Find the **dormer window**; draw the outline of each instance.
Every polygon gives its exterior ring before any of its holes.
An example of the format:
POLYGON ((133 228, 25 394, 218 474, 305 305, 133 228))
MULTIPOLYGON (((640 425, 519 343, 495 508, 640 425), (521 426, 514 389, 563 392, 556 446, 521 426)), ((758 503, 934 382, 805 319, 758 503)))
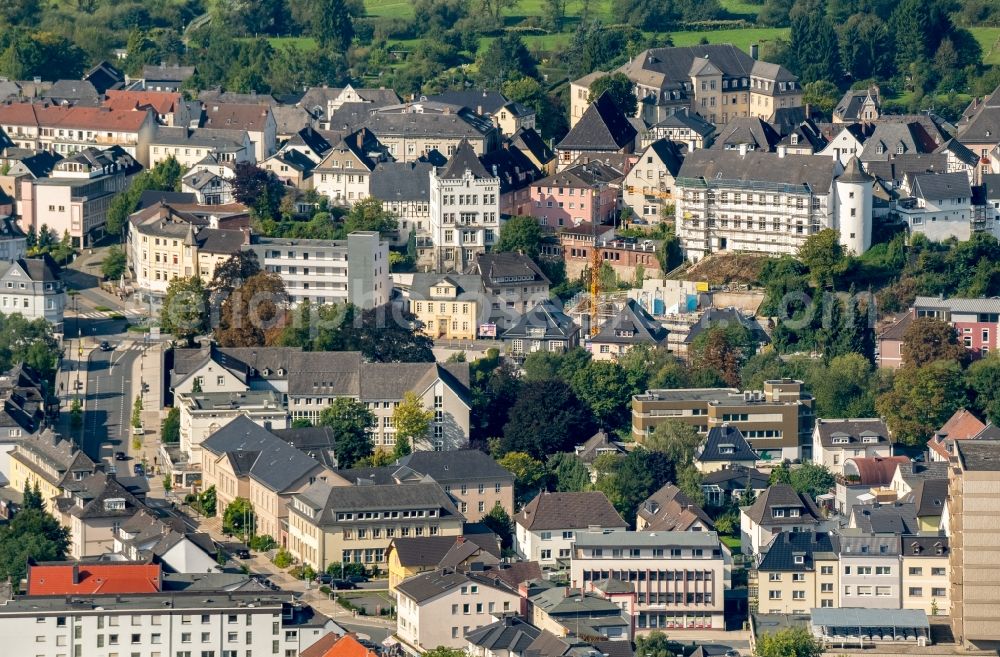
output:
POLYGON ((266 377, 269 376, 270 376, 271 372, 269 368, 264 368, 262 371, 262 375, 266 377))
POLYGON ((850 442, 850 438, 845 436, 843 437, 834 437, 832 441, 833 444, 847 444, 850 442))
POLYGON ((772 511, 772 517, 777 518, 783 518, 787 515, 784 508, 774 508, 772 511))
POLYGON ((800 565, 804 564, 804 556, 802 555, 794 555, 793 559, 795 564, 800 565))
POLYGON ((904 153, 904 146, 901 144, 897 146, 896 150, 896 154, 900 155, 904 153))
POLYGON ((284 376, 286 372, 284 368, 279 368, 277 371, 278 376, 284 376))
POLYGON ((734 454, 734 445, 720 445, 719 450, 719 454, 734 454))
POLYGON ((794 508, 793 509, 789 509, 789 517, 791 517, 795 518, 800 517, 801 513, 800 514, 800 509, 794 508))
POLYGON ((884 154, 885 150, 884 146, 881 144, 879 144, 876 149, 876 153, 880 155, 884 154))
POLYGON ((104 501, 104 507, 105 511, 114 511, 125 510, 126 504, 124 498, 109 498, 104 501))
POLYGON ((868 444, 874 444, 879 442, 879 437, 877 436, 865 436, 862 441, 863 443, 868 444))

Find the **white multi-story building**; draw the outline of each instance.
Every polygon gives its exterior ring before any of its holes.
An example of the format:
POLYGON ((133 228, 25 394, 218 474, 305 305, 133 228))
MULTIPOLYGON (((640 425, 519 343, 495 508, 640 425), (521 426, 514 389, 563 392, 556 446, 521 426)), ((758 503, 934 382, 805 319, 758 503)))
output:
POLYGON ((564 561, 570 558, 574 541, 578 532, 594 529, 610 532, 622 532, 627 529, 627 525, 604 494, 598 491, 550 493, 543 490, 514 516, 515 530, 514 547, 518 555, 527 561, 535 561, 544 567, 554 567, 560 559, 564 561))
POLYGON ((0 635, 7 655, 112 657, 118 655, 141 657, 234 657, 248 655, 275 655, 281 657, 295 657, 330 632, 344 632, 330 619, 295 601, 292 593, 253 591, 203 591, 187 593, 177 591, 122 595, 50 596, 22 596, 0 605, 0 635))
POLYGON ((65 287, 58 274, 54 263, 46 256, 41 258, 26 259, 22 258, 5 264, 0 270, 0 311, 4 314, 20 314, 29 320, 44 319, 54 326, 55 331, 61 332, 66 301, 65 287))
POLYGON ((430 173, 430 235, 434 264, 439 271, 464 271, 473 261, 476 255, 487 252, 498 237, 500 225, 500 179, 487 171, 468 142, 463 141, 444 167, 432 169, 430 173))
POLYGON ((974 230, 985 229, 973 223, 972 193, 968 177, 964 172, 910 175, 905 178, 902 191, 909 196, 898 201, 897 208, 900 218, 907 222, 911 232, 924 234, 929 240, 940 241, 952 237, 962 241, 969 239, 974 230))
POLYGON ((357 231, 348 235, 346 240, 332 240, 254 237, 251 244, 244 246, 244 250, 254 251, 263 270, 279 274, 284 282, 286 291, 293 305, 305 302, 316 304, 351 303, 358 307, 367 309, 385 305, 389 301, 392 290, 389 261, 389 244, 375 231, 357 231))
POLYGON ((714 150, 696 151, 687 155, 676 180, 677 233, 689 259, 696 260, 711 253, 728 251, 765 253, 770 255, 795 254, 808 237, 828 228, 839 231, 841 244, 854 254, 861 254, 870 246, 872 217, 871 212, 873 179, 864 172, 854 157, 842 171, 839 160, 819 155, 787 155, 781 148, 777 154, 742 150, 738 151, 714 150))
POLYGON ((732 560, 728 549, 722 545, 716 532, 595 532, 586 531, 577 533, 570 569, 570 586, 586 591, 598 588, 600 583, 610 579, 616 579, 631 586, 636 596, 634 611, 636 630, 667 628, 694 628, 725 629, 725 591, 730 588, 732 560))
POLYGON ((180 410, 180 428, 179 433, 181 450, 189 456, 191 463, 198 464, 202 462, 201 443, 238 416, 245 416, 269 431, 289 428, 288 416, 279 394, 269 390, 252 390, 244 392, 209 392, 176 394, 175 404, 180 410))

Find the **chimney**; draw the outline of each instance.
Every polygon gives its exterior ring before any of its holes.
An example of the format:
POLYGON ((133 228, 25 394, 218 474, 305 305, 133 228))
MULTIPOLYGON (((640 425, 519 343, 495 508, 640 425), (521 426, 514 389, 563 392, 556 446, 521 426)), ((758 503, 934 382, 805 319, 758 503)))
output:
POLYGON ((80 583, 79 574, 79 564, 74 564, 72 567, 72 584, 77 585, 80 583))
POLYGON ((739 144, 739 152, 740 156, 745 158, 747 154, 748 150, 748 145, 744 143, 740 143, 742 144, 739 144))
POLYGON ((751 44, 750 49, 750 56, 755 60, 759 59, 759 44, 751 44))
POLYGON ((358 148, 360 149, 364 147, 364 145, 363 132, 359 130, 356 134, 357 144, 358 148))
POLYGON ((787 152, 787 147, 784 145, 779 145, 777 148, 777 153, 779 158, 783 158, 786 156, 787 152))
POLYGON ((692 153, 694 152, 696 148, 695 141, 693 140, 689 140, 687 145, 688 147, 688 153, 692 153))

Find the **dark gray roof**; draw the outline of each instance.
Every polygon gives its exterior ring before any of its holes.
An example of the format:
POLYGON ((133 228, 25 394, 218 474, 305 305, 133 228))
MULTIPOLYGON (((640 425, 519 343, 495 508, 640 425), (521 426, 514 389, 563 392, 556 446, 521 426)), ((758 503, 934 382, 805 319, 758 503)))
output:
POLYGON ((1000 95, 995 91, 983 100, 975 99, 958 126, 958 136, 966 144, 988 143, 995 143, 1000 135, 1000 95))
POLYGON ((701 462, 735 462, 756 461, 757 455, 738 428, 731 425, 713 426, 699 446, 694 459, 701 462))
POLYGON ((436 597, 463 585, 472 584, 486 586, 517 595, 506 586, 496 581, 485 577, 479 577, 471 573, 463 573, 444 569, 418 575, 405 580, 397 585, 396 590, 419 604, 436 597))
POLYGON ((529 531, 582 529, 594 526, 605 528, 623 528, 628 525, 617 512, 603 492, 597 491, 554 493, 542 491, 514 516, 514 521, 529 531))
POLYGON ((931 557, 948 555, 949 549, 949 538, 945 536, 931 535, 905 535, 900 537, 901 549, 901 553, 905 556, 927 556, 931 557))
POLYGON ((34 258, 23 258, 16 260, 17 264, 21 267, 33 282, 57 282, 60 280, 58 272, 59 267, 51 257, 46 254, 40 257, 34 258))
POLYGON ((913 196, 929 200, 939 200, 959 198, 971 199, 972 193, 967 173, 962 172, 942 173, 930 175, 913 175, 911 187, 913 196))
POLYGON ((818 194, 830 190, 838 162, 833 158, 822 155, 786 155, 782 158, 779 154, 753 151, 743 155, 734 150, 708 150, 695 151, 686 155, 678 177, 683 178, 702 179, 710 183, 716 179, 751 182, 770 182, 807 187, 818 194))
POLYGON ((250 468, 246 471, 249 476, 273 491, 280 493, 285 491, 295 483, 305 477, 322 472, 322 466, 316 461, 264 429, 245 416, 240 415, 203 441, 202 448, 215 455, 244 452, 256 455, 250 468))
POLYGON ((195 71, 195 67, 191 66, 183 66, 145 65, 141 72, 141 76, 144 80, 169 81, 180 83, 191 77, 195 71))
POLYGON ((979 157, 955 138, 951 138, 940 145, 933 153, 950 153, 960 162, 969 167, 974 168, 979 165, 979 157))
POLYGON ((702 481, 705 484, 715 485, 727 491, 745 490, 749 478, 751 489, 757 490, 766 488, 769 480, 769 475, 754 468, 749 468, 741 466, 733 466, 704 474, 702 481))
POLYGON ((471 449, 436 451, 418 451, 399 459, 398 464, 409 467, 417 472, 430 476, 442 485, 471 480, 484 479, 500 482, 513 481, 513 475, 500 466, 491 456, 479 450, 471 449))
POLYGON ((889 536, 862 535, 856 536, 841 535, 833 537, 835 548, 841 557, 862 555, 877 556, 891 556, 898 555, 900 549, 899 534, 889 536))
POLYGON ((467 273, 480 275, 486 288, 492 291, 498 291, 506 286, 522 286, 526 284, 540 284, 549 285, 550 281, 541 269, 531 258, 524 254, 508 253, 486 253, 479 255, 469 269, 467 273))
POLYGON ((542 177, 542 173, 522 151, 515 147, 510 147, 508 142, 502 147, 479 157, 480 161, 485 169, 494 177, 500 178, 500 193, 507 193, 528 187, 530 183, 542 177))
POLYGON ((585 463, 592 463, 600 454, 612 453, 623 454, 627 452, 621 444, 616 441, 611 440, 610 436, 601 428, 598 432, 581 445, 576 446, 576 457, 585 463))
POLYGON ((541 136, 533 128, 521 128, 511 136, 510 143, 520 150, 529 152, 543 165, 554 159, 554 152, 541 136))
POLYGON ((916 121, 906 122, 883 120, 879 121, 870 137, 866 140, 860 157, 863 162, 892 159, 900 154, 934 153, 938 146, 923 124, 916 121))
POLYGON ((635 128, 614 102, 609 92, 605 92, 589 106, 577 123, 556 147, 560 150, 605 151, 619 151, 626 148, 634 142, 637 132, 635 128))
MULTIPOLYGON (((470 111, 461 111, 449 114, 404 112, 397 113, 383 112, 368 113, 362 119, 363 125, 371 130, 376 136, 389 135, 425 136, 441 138, 461 138, 481 140, 496 129, 488 119, 482 118, 470 111)), ((341 121, 341 114, 346 108, 346 104, 331 119, 331 127, 339 128, 341 121)), ((368 112, 371 106, 366 104, 363 111, 368 112)))
POLYGON ((875 179, 864 171, 860 161, 857 156, 852 156, 848 162, 842 174, 838 177, 838 181, 846 183, 862 183, 871 182, 875 179))
POLYGON ((996 199, 1000 199, 1000 174, 983 174, 981 177, 981 183, 985 190, 985 198, 992 200, 996 199))
POLYGON ((717 150, 734 149, 741 145, 748 145, 752 150, 763 151, 772 151, 781 140, 781 136, 767 123, 757 117, 737 117, 728 122, 725 126, 716 136, 711 148, 717 150))
POLYGON ((783 525, 791 524, 796 525, 810 523, 818 524, 820 515, 815 503, 808 495, 797 493, 790 485, 784 484, 772 485, 758 497, 754 504, 745 510, 749 518, 759 525, 783 525), (777 507, 792 508, 800 509, 800 517, 774 517, 772 510, 777 507))
POLYGON ((704 137, 716 131, 715 125, 705 120, 695 113, 691 112, 689 108, 683 107, 671 112, 662 120, 655 125, 656 128, 685 128, 694 132, 704 137))
POLYGON ((418 566, 439 566, 448 553, 457 545, 466 543, 484 550, 495 557, 500 558, 500 551, 496 535, 491 533, 470 533, 459 536, 430 536, 394 538, 392 544, 401 565, 405 567, 418 566))
MULTIPOLYGON (((327 525, 335 521, 337 512, 352 512, 378 510, 437 509, 441 517, 463 519, 453 501, 443 490, 439 484, 432 482, 418 482, 401 485, 395 483, 380 485, 333 486, 326 481, 317 481, 296 497, 319 512, 315 519, 316 524, 327 525)), ((365 521, 355 519, 356 523, 365 521)))
POLYGON ((437 171, 437 177, 444 179, 461 179, 467 171, 477 179, 493 178, 492 173, 485 168, 468 141, 463 140, 458 146, 455 152, 446 165, 437 171))
POLYGON ((421 101, 437 102, 462 106, 481 114, 493 114, 509 102, 499 91, 485 90, 448 90, 428 96, 422 96, 421 101))
POLYGON ((860 115, 860 111, 866 99, 871 95, 877 106, 879 100, 877 91, 868 88, 864 89, 851 89, 847 91, 838 103, 833 112, 833 115, 845 121, 857 121, 861 119, 860 115))
POLYGON ((591 340, 593 343, 642 344, 658 345, 663 343, 667 338, 669 331, 661 325, 634 299, 628 299, 620 312, 614 317, 609 320, 591 340))
POLYGON ((600 185, 606 185, 619 180, 623 177, 623 171, 599 161, 591 161, 587 163, 576 164, 537 181, 532 185, 536 187, 562 187, 585 188, 595 188, 600 185))
POLYGON ((477 274, 449 274, 427 273, 414 273, 412 277, 412 282, 410 288, 410 300, 415 301, 433 299, 438 299, 438 295, 432 293, 430 289, 443 285, 455 287, 459 299, 474 299, 478 300, 482 290, 482 278, 477 274))
POLYGON ((915 514, 918 518, 928 516, 932 517, 942 515, 946 503, 948 491, 948 479, 930 479, 919 481, 913 491, 912 497, 915 505, 915 514))
POLYGON ((852 507, 852 514, 853 526, 866 534, 892 535, 911 534, 919 532, 919 524, 917 520, 916 507, 913 503, 897 501, 891 504, 878 505, 856 505, 852 507))
POLYGON ((378 164, 371 174, 370 187, 370 195, 383 201, 412 201, 429 202, 430 172, 433 166, 430 162, 383 162, 378 164))
POLYGON ((671 176, 676 176, 679 172, 684 158, 685 150, 678 143, 665 139, 660 139, 650 144, 648 147, 663 163, 671 176))
POLYGON ((816 571, 815 558, 818 553, 826 553, 831 556, 836 552, 830 534, 823 532, 781 532, 776 536, 758 566, 758 571, 771 572, 801 572, 816 571), (801 557, 801 563, 797 562, 796 557, 801 557))
POLYGON ((470 631, 464 636, 467 642, 494 654, 500 651, 506 651, 511 654, 520 654, 542 633, 539 629, 517 616, 505 616, 499 621, 470 631))
POLYGON ((525 338, 531 329, 543 329, 544 333, 543 339, 569 339, 579 331, 579 327, 552 301, 547 300, 537 304, 519 318, 516 324, 502 334, 503 340, 525 338))
POLYGON ((74 105, 82 105, 95 106, 100 104, 101 95, 92 83, 86 80, 58 80, 47 90, 43 93, 41 97, 58 102, 67 102, 74 105))
POLYGON ((875 439, 876 443, 868 443, 884 445, 889 442, 890 434, 888 428, 883 420, 879 418, 866 418, 862 419, 816 419, 816 430, 819 434, 821 445, 825 448, 841 449, 864 442, 865 437, 870 440, 875 439), (839 442, 835 444, 834 439, 842 440, 846 438, 848 443, 839 442))

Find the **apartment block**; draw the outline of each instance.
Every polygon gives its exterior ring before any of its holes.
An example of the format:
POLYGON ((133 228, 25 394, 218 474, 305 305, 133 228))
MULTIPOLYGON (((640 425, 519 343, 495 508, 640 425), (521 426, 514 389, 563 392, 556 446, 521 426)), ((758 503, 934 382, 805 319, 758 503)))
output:
POLYGON ((812 396, 803 390, 803 382, 789 379, 765 380, 763 391, 741 391, 731 388, 649 390, 632 398, 632 433, 635 440, 640 442, 654 431, 657 425, 670 419, 695 426, 700 433, 707 433, 710 428, 725 423, 737 427, 762 460, 777 460, 807 457, 811 441, 814 419, 812 396))
POLYGON ((724 629, 724 594, 731 584, 731 557, 714 532, 599 532, 581 531, 576 536, 570 567, 570 585, 588 590, 611 578, 629 584, 636 592, 635 628, 640 631, 645 629, 692 628, 724 629))
POLYGON ((840 584, 839 607, 849 607, 900 609, 902 605, 900 570, 901 566, 899 536, 864 535, 860 536, 840 536, 838 540, 840 567, 840 584))
POLYGON ((298 239, 255 236, 242 249, 255 252, 263 270, 280 274, 293 306, 305 302, 316 304, 351 303, 360 308, 367 309, 385 305, 391 297, 392 287, 388 257, 389 243, 379 237, 379 232, 357 231, 349 234, 345 240, 298 239))
POLYGON ((952 629, 956 640, 964 646, 990 650, 1000 648, 1000 571, 995 567, 1000 561, 1000 497, 996 494, 1000 487, 1000 440, 964 440, 956 442, 949 473, 948 520, 950 535, 950 613, 952 629))
POLYGON ((756 612, 764 614, 806 614, 813 608, 837 608, 839 601, 839 563, 836 544, 836 537, 824 532, 804 532, 782 532, 775 539, 755 570, 751 571, 749 584, 751 605, 756 601, 756 612))
POLYGON ((929 535, 927 536, 901 536, 902 608, 907 609, 919 609, 932 616, 949 614, 950 606, 950 561, 949 540, 946 536, 929 535))

